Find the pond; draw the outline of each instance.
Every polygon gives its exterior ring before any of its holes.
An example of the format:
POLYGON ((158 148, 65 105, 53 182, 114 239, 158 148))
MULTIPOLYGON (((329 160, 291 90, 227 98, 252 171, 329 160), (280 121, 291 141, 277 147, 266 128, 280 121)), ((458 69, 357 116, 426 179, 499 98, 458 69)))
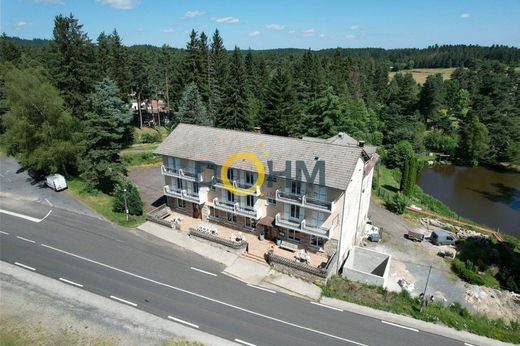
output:
POLYGON ((420 173, 417 182, 425 192, 440 200, 461 216, 499 231, 520 237, 520 174, 496 169, 492 169, 480 166, 470 167, 448 165, 444 166, 425 167, 420 173))

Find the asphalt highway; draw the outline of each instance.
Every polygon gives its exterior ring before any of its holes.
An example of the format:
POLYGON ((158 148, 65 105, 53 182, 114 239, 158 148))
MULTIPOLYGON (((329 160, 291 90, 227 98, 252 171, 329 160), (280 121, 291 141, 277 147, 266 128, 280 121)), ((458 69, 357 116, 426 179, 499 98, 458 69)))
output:
POLYGON ((148 312, 230 340, 249 345, 461 345, 463 342, 399 325, 389 324, 377 319, 317 304, 313 302, 259 287, 251 286, 222 274, 224 266, 139 231, 120 228, 100 219, 36 203, 2 200, 0 214, 0 259, 47 276, 148 312))

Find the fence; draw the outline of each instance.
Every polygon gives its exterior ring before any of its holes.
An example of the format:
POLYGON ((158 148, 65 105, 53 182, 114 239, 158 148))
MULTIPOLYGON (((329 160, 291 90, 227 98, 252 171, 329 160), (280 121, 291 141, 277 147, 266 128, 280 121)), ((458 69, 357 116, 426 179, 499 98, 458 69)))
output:
POLYGON ((237 242, 230 240, 225 239, 209 233, 204 232, 191 228, 189 230, 189 235, 192 236, 198 237, 206 240, 211 241, 230 248, 237 250, 241 249, 245 249, 248 245, 247 241, 241 240, 243 241, 237 242))

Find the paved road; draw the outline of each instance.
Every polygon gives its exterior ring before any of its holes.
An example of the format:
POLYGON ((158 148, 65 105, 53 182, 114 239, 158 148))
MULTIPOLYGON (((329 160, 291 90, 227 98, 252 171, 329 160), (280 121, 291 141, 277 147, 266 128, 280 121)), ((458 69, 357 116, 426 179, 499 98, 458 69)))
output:
POLYGON ((223 266, 148 235, 114 226, 99 219, 61 209, 48 207, 37 203, 25 204, 22 209, 19 204, 6 202, 1 207, 9 213, 0 212, 0 259, 56 279, 64 279, 96 294, 123 300, 124 304, 134 305, 138 308, 164 318, 172 317, 183 323, 206 332, 232 340, 237 339, 254 345, 349 345, 463 345, 462 342, 424 332, 405 329, 368 317, 313 304, 306 300, 249 286, 222 274, 223 266), (24 218, 14 213, 23 213, 33 219, 24 218))

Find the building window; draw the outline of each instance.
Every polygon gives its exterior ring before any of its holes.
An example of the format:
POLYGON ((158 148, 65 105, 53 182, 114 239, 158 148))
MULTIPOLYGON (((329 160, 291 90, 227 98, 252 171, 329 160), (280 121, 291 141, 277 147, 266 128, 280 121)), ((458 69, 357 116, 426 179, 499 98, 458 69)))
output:
POLYGON ((293 220, 294 219, 300 220, 300 207, 295 205, 291 205, 290 208, 290 216, 293 220))
POLYGON ((326 239, 311 235, 310 240, 309 244, 313 247, 319 248, 323 249, 324 245, 325 245, 326 239))
POLYGON ((255 203, 255 196, 251 195, 247 195, 246 198, 246 205, 249 207, 254 207, 255 203))
POLYGON ((292 230, 289 229, 287 235, 287 239, 291 240, 295 242, 299 242, 301 241, 300 232, 292 230))
POLYGON ((187 208, 186 207, 186 201, 181 199, 177 199, 177 207, 183 209, 187 208))
POLYGON ((193 192, 195 193, 199 193, 199 184, 194 182, 193 185, 193 192))
POLYGON ((176 184, 178 189, 181 190, 183 189, 183 182, 180 178, 176 178, 176 184))
POLYGON ((235 202, 235 196, 232 192, 228 190, 227 193, 227 201, 230 202, 235 202))
POLYGON ((254 183, 254 173, 245 171, 245 178, 246 184, 251 185, 255 184, 254 183))
POLYGON ((229 181, 231 181, 235 180, 235 170, 231 168, 228 168, 227 173, 227 177, 229 181))
POLYGON ((301 193, 301 182, 299 181, 291 181, 291 193, 294 194, 300 195, 301 193))
POLYGON ((277 177, 273 175, 268 175, 267 177, 267 181, 270 182, 277 182, 277 177))
POLYGON ((226 212, 227 222, 232 223, 236 223, 237 219, 235 214, 234 213, 226 212))
POLYGON ((249 229, 254 229, 256 226, 256 221, 254 219, 250 218, 245 218, 245 227, 249 229))

